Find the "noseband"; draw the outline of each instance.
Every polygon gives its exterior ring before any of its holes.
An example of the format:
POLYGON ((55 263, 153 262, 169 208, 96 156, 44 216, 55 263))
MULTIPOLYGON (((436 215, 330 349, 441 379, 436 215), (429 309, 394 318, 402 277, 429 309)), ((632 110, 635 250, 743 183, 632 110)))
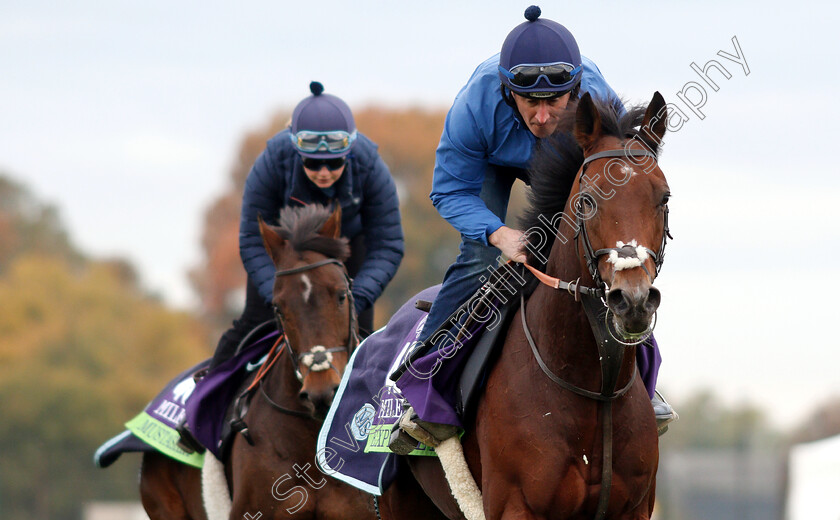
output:
POLYGON ((602 256, 609 255, 613 258, 629 258, 638 260, 638 265, 653 279, 644 263, 643 252, 652 258, 658 275, 664 261, 664 253, 668 238, 673 239, 669 231, 668 216, 669 212, 667 203, 664 207, 664 224, 663 233, 658 253, 644 246, 619 243, 617 247, 594 250, 591 243, 586 227, 586 222, 592 215, 586 216, 583 206, 583 201, 587 201, 595 207, 594 197, 590 194, 583 192, 583 179, 588 164, 596 160, 606 158, 649 157, 656 161, 656 154, 649 150, 631 149, 601 151, 591 155, 583 161, 579 178, 579 191, 580 197, 574 208, 576 219, 575 243, 577 252, 582 247, 588 269, 598 291, 603 294, 606 285, 602 279, 598 267, 599 260, 602 256))
MULTIPOLYGON (((278 270, 275 274, 275 278, 300 273, 331 264, 339 266, 342 270, 346 284, 349 309, 347 343, 346 345, 329 348, 317 346, 308 351, 297 355, 286 337, 285 341, 293 364, 296 376, 301 383, 305 379, 300 369, 301 364, 308 369, 308 373, 324 371, 332 368, 341 377, 340 371, 332 364, 332 353, 345 351, 349 354, 358 344, 359 340, 354 327, 357 318, 355 312, 354 300, 352 294, 352 279, 349 275, 344 264, 338 260, 331 257, 311 264, 284 270, 278 270)), ((278 328, 281 332, 285 329, 280 315, 275 306, 275 319, 277 320, 278 328)))

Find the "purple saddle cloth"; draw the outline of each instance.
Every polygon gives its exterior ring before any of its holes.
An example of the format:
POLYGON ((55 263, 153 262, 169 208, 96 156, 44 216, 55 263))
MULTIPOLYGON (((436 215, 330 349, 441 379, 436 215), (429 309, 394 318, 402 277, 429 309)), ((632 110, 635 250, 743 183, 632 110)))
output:
POLYGON ((387 450, 388 436, 391 426, 401 415, 403 399, 389 375, 400 366, 414 344, 427 314, 415 308, 417 299, 432 301, 439 290, 439 285, 420 292, 397 311, 386 326, 370 335, 354 352, 345 370, 335 398, 319 433, 315 459, 322 472, 371 494, 380 495, 393 481, 397 473, 397 458, 387 450))
POLYGON ((123 453, 157 451, 186 464, 201 468, 204 454, 185 452, 178 444, 179 436, 176 429, 185 417, 190 430, 199 442, 218 457, 222 456, 223 438, 229 429, 224 427, 226 411, 243 383, 260 364, 278 335, 276 331, 252 343, 237 356, 224 362, 196 382, 193 376, 209 367, 210 359, 206 360, 180 373, 153 399, 149 402, 141 413, 126 424, 127 430, 105 442, 94 454, 94 463, 99 467, 108 467, 123 453))
POLYGON ((176 429, 180 420, 184 417, 186 404, 195 385, 193 375, 209 366, 209 359, 180 373, 164 387, 162 391, 148 403, 141 413, 126 423, 127 430, 105 442, 94 454, 94 463, 101 468, 110 466, 122 453, 158 451, 180 462, 196 467, 201 467, 203 463, 203 455, 198 453, 188 453, 178 446, 178 434, 176 429))
POLYGON ((186 422, 190 431, 198 441, 218 458, 222 458, 226 431, 225 424, 226 413, 244 382, 262 363, 266 355, 280 333, 275 331, 251 343, 239 354, 217 366, 198 381, 186 404, 186 422))

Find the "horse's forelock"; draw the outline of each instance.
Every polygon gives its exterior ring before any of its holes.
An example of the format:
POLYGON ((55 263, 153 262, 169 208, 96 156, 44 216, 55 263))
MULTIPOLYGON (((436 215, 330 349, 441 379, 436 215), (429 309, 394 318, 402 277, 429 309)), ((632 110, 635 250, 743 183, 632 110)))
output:
POLYGON ((350 255, 349 241, 345 238, 331 238, 318 234, 332 213, 329 208, 320 205, 312 204, 304 207, 288 207, 281 210, 278 231, 291 245, 297 252, 313 251, 338 260, 345 261, 350 255))

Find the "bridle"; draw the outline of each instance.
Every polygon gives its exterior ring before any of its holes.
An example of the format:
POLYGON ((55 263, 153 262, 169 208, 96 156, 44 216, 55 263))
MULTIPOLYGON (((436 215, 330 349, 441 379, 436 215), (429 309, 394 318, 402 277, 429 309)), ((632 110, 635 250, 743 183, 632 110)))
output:
MULTIPOLYGON (((289 352, 297 379, 302 383, 305 377, 300 370, 300 364, 304 365, 308 370, 307 374, 332 369, 341 377, 340 371, 332 364, 332 353, 345 351, 350 355, 360 341, 354 326, 357 320, 352 292, 352 280, 342 261, 332 258, 328 258, 317 262, 294 268, 276 271, 274 278, 278 278, 311 270, 327 265, 335 264, 341 268, 345 280, 348 308, 348 321, 347 344, 330 348, 316 347, 309 351, 296 355, 294 349, 286 336, 285 345, 289 352)), ((274 312, 279 331, 286 331, 281 315, 275 305, 274 312)))
POLYGON ((297 380, 302 383, 305 378, 300 369, 301 364, 307 368, 307 374, 333 369, 340 377, 342 373, 332 364, 332 353, 347 351, 348 357, 358 345, 360 340, 355 327, 357 320, 352 292, 352 279, 342 261, 333 258, 329 258, 299 267, 276 271, 275 278, 300 273, 328 265, 336 265, 341 268, 345 282, 348 308, 348 331, 346 344, 328 348, 317 346, 308 351, 297 354, 288 339, 281 315, 275 305, 274 314, 281 337, 272 348, 251 384, 237 400, 235 407, 237 419, 232 424, 252 446, 254 444, 243 418, 247 410, 247 404, 250 393, 258 386, 263 397, 273 408, 284 414, 305 418, 313 418, 309 411, 289 409, 275 402, 268 394, 264 386, 266 380, 265 376, 282 354, 288 350, 297 380))
MULTIPOLYGON (((568 291, 579 302, 581 294, 592 295, 604 299, 607 286, 600 275, 598 267, 600 258, 613 252, 624 258, 636 256, 636 250, 628 245, 622 247, 604 248, 596 250, 592 247, 586 225, 586 221, 591 217, 584 213, 582 205, 584 201, 590 201, 594 205, 594 199, 592 195, 583 191, 583 179, 587 166, 595 160, 605 158, 640 157, 650 157, 657 160, 655 153, 645 149, 622 149, 602 151, 591 155, 583 161, 579 178, 579 197, 574 208, 575 214, 575 232, 574 237, 576 251, 579 255, 582 247, 587 267, 596 287, 588 287, 581 284, 580 279, 570 282, 564 281, 546 274, 525 263, 525 267, 543 283, 555 289, 568 291)), ((665 247, 669 238, 673 239, 670 233, 668 216, 669 211, 667 203, 664 207, 664 223, 663 232, 658 253, 641 245, 645 251, 654 261, 657 276, 664 262, 665 247)), ((653 279, 642 261, 640 267, 653 279)))
MULTIPOLYGON (((592 246, 586 226, 587 217, 584 211, 583 202, 588 201, 594 206, 594 199, 592 195, 583 191, 583 179, 588 165, 595 160, 606 158, 649 157, 656 161, 657 157, 655 153, 646 149, 622 149, 602 151, 591 155, 583 161, 579 178, 579 197, 574 208, 576 220, 575 243, 578 255, 582 247, 588 269, 597 289, 603 294, 606 286, 600 275, 598 268, 600 258, 614 251, 621 257, 639 258, 634 248, 627 245, 620 247, 606 248, 594 250, 592 246)), ((641 246, 654 261, 657 276, 664 262, 664 253, 668 238, 674 239, 670 234, 668 220, 669 209, 666 203, 664 207, 664 228, 658 253, 646 247, 641 246)), ((640 266, 652 281, 654 280, 643 261, 640 266)))

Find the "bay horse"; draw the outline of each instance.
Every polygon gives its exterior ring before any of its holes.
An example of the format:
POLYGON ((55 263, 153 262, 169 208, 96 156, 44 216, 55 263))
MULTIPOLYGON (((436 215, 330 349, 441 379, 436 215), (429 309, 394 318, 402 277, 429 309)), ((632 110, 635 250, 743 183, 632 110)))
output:
POLYGON ((658 460, 657 428, 648 393, 637 373, 636 349, 649 334, 661 294, 651 285, 661 266, 666 241, 669 187, 655 158, 666 129, 667 107, 658 91, 647 107, 636 107, 620 118, 613 107, 600 104, 586 94, 566 112, 558 128, 567 132, 539 142, 531 167, 531 207, 525 218, 528 265, 544 265, 544 272, 534 273, 542 281, 513 317, 474 414, 463 418, 466 433, 462 438, 464 457, 481 495, 471 515, 462 512, 445 483, 440 461, 430 457, 405 457, 416 483, 412 486, 403 481, 384 492, 380 506, 383 519, 423 518, 552 519, 649 519, 653 511, 658 460), (618 345, 606 355, 598 343, 618 345), (589 320, 586 301, 591 307, 598 318, 589 320), (429 497, 421 514, 417 505, 424 497, 429 497), (548 226, 549 234, 537 232, 548 226))
MULTIPOLYGON (((205 498, 207 509, 202 504, 201 471, 155 453, 144 454, 141 476, 141 494, 143 505, 152 520, 242 518, 324 520, 375 518, 372 496, 320 474, 315 463, 316 440, 321 423, 328 410, 350 355, 359 342, 349 275, 343 263, 349 256, 348 240, 340 237, 341 207, 332 212, 321 206, 311 205, 300 208, 286 208, 281 212, 279 228, 260 221, 260 229, 266 249, 276 269, 273 296, 275 314, 284 334, 255 377, 252 400, 243 418, 247 428, 247 435, 236 435, 224 466, 225 479, 231 495, 205 498)), ((211 452, 205 454, 205 466, 219 463, 211 452)))

